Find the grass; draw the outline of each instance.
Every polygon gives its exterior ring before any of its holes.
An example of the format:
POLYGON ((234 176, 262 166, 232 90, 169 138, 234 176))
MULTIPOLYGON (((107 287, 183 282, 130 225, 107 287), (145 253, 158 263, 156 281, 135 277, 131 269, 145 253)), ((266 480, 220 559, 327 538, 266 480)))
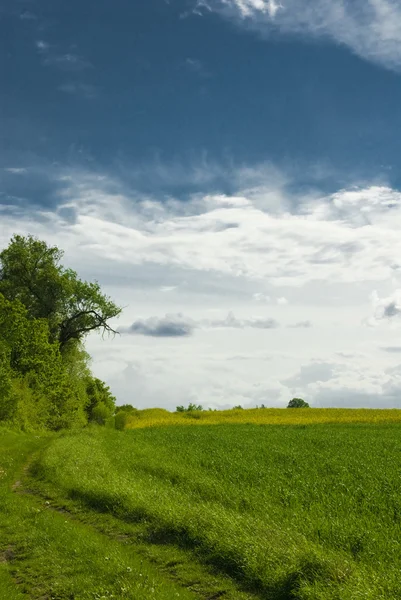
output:
MULTIPOLYGON (((326 421, 338 413, 340 421, 352 412, 362 421, 371 415, 374 424, 322 424, 308 425, 221 424, 213 426, 214 412, 196 419, 186 416, 167 420, 171 423, 202 423, 203 427, 141 427, 123 432, 91 431, 59 437, 43 450, 32 471, 37 487, 57 502, 96 514, 99 523, 114 519, 114 527, 128 530, 155 557, 164 548, 166 555, 188 557, 189 564, 205 565, 200 579, 213 571, 226 578, 222 590, 227 598, 264 598, 272 600, 393 600, 401 598, 401 428, 397 411, 382 411, 381 419, 395 422, 378 423, 378 411, 327 411, 326 421)), ((315 411, 279 411, 284 418, 313 419, 315 411)), ((225 411, 229 413, 264 413, 263 418, 272 418, 277 412, 265 409, 257 411, 225 411)), ((120 554, 113 566, 124 565, 118 572, 121 576, 129 559, 120 554)), ((101 553, 94 539, 92 554, 101 553)), ((147 416, 136 419, 146 423, 147 416)))
POLYGON ((152 564, 137 553, 133 547, 119 539, 107 537, 94 529, 72 518, 69 513, 53 510, 51 503, 31 494, 22 493, 19 485, 13 490, 16 480, 22 477, 25 463, 32 454, 53 442, 55 438, 18 434, 0 430, 0 600, 21 600, 28 598, 53 600, 72 599, 81 600, 107 598, 134 598, 139 600, 160 599, 188 600, 195 597, 191 592, 167 578, 152 564))
POLYGON ((272 425, 277 424, 300 425, 362 423, 376 424, 387 423, 401 423, 401 411, 396 409, 392 410, 372 409, 288 409, 260 408, 258 409, 234 409, 223 411, 194 411, 178 413, 172 413, 163 409, 148 409, 137 411, 128 417, 127 429, 132 429, 163 426, 168 425, 186 426, 191 425, 213 425, 234 423, 243 424, 272 425))

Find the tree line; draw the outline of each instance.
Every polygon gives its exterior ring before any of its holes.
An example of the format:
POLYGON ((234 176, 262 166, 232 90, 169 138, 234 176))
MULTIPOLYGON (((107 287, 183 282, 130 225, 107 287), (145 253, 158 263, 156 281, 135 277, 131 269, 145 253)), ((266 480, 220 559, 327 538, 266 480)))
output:
POLYGON ((75 271, 63 267, 61 263, 63 252, 56 246, 52 247, 32 236, 14 235, 7 248, 0 252, 0 423, 26 430, 45 429, 55 430, 83 426, 91 422, 103 424, 112 419, 115 412, 115 399, 107 385, 90 372, 90 357, 85 349, 84 342, 87 335, 93 331, 116 333, 108 322, 120 314, 122 309, 102 292, 97 282, 89 283, 80 279, 75 271))

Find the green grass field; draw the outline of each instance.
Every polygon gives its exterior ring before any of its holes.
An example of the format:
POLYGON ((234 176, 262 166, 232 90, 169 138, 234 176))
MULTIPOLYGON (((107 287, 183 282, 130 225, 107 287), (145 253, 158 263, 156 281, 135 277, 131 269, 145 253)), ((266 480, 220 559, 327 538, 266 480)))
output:
POLYGON ((7 475, 1 479, 0 544, 0 590, 0 599, 25 597, 66 599, 71 598, 205 598, 293 600, 388 600, 401 598, 401 424, 270 425, 242 424, 139 428, 122 432, 96 429, 44 439, 4 433, 1 438, 0 467, 7 475), (32 493, 10 492, 10 486, 30 456, 32 464, 21 485, 32 493), (8 462, 15 452, 17 457, 10 467, 8 462))

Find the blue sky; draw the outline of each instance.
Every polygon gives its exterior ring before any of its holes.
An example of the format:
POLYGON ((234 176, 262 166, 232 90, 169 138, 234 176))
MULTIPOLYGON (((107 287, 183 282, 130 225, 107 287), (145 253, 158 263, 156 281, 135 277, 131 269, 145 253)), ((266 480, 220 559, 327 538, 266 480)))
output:
POLYGON ((66 259, 88 279, 97 278, 119 303, 127 304, 121 340, 108 347, 91 337, 94 367, 105 374, 125 402, 133 392, 139 405, 162 404, 171 408, 192 398, 214 406, 269 404, 283 405, 290 394, 305 394, 317 404, 395 405, 401 381, 397 321, 401 309, 397 226, 401 221, 401 6, 397 0, 189 0, 105 1, 5 0, 0 8, 0 37, 2 44, 0 106, 0 206, 2 213, 0 240, 4 246, 14 231, 33 233, 66 249, 66 259), (159 399, 167 384, 172 391, 159 399))

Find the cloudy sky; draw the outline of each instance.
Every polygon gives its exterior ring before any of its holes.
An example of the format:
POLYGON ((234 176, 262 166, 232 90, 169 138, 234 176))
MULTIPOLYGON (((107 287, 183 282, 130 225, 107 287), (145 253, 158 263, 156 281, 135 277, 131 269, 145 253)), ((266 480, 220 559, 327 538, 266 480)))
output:
POLYGON ((0 248, 7 245, 13 233, 33 234, 65 250, 65 263, 87 280, 97 279, 124 311, 117 323, 122 335, 108 340, 95 335, 87 340, 94 372, 111 386, 120 403, 173 408, 193 401, 209 407, 285 406, 292 396, 302 396, 314 406, 401 407, 401 3, 397 0, 270 0, 3 0, 0 6, 0 248))

